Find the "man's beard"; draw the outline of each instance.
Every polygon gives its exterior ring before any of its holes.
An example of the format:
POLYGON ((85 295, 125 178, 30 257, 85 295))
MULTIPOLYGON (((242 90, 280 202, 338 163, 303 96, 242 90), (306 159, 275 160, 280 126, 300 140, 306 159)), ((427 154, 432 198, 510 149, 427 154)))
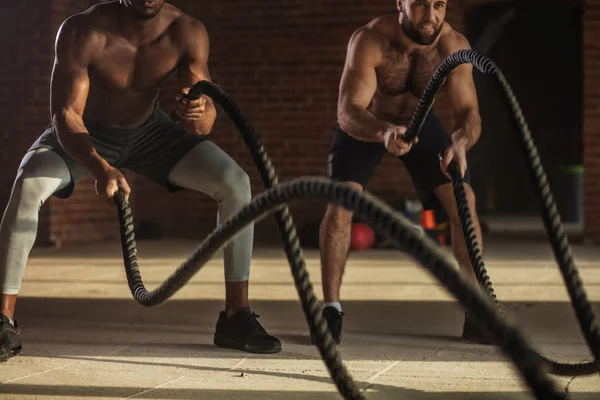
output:
POLYGON ((434 30, 433 34, 426 36, 422 35, 418 30, 414 28, 411 22, 406 18, 404 18, 401 25, 405 34, 412 40, 418 44, 423 45, 430 45, 435 42, 441 31, 441 26, 434 30))

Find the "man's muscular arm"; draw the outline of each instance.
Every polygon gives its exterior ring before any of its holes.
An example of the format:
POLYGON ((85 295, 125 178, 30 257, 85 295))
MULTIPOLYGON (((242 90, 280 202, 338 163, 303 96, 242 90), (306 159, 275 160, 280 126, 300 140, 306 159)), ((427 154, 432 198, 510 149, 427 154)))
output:
POLYGON ((55 58, 51 80, 51 99, 50 104, 52 124, 59 143, 72 158, 92 173, 96 179, 97 191, 111 204, 111 200, 115 192, 120 188, 129 197, 130 189, 123 175, 98 154, 92 143, 92 139, 83 122, 83 116, 90 85, 88 73, 88 68, 94 56, 99 50, 103 44, 102 39, 89 32, 85 16, 78 15, 70 18, 65 21, 59 30, 56 41, 55 58))
MULTIPOLYGON (((481 121, 476 89, 473 78, 473 66, 470 64, 463 64, 455 69, 448 78, 446 85, 451 105, 455 118, 455 128, 452 134, 452 146, 446 150, 442 164, 443 173, 447 171, 447 167, 453 159, 459 164, 463 177, 467 168, 466 159, 466 152, 472 148, 477 142, 481 134, 481 121)), ((446 41, 445 46, 445 50, 448 55, 460 50, 471 48, 467 40, 457 32, 453 32, 446 41)))
POLYGON ((89 90, 88 68, 97 45, 86 31, 84 16, 75 16, 66 20, 60 28, 56 38, 55 51, 55 59, 51 79, 51 99, 50 103, 52 123, 56 135, 61 145, 70 156, 96 176, 97 176, 109 165, 96 151, 92 145, 92 141, 83 122, 83 115, 89 90))
MULTIPOLYGON (((209 42, 209 37, 204 24, 192 18, 186 17, 184 35, 183 33, 185 51, 182 59, 180 63, 178 76, 182 94, 186 94, 192 86, 201 80, 211 81, 208 67, 209 51, 210 47, 209 42)), ((216 109, 212 100, 207 96, 203 95, 199 100, 193 101, 181 100, 181 95, 177 97, 180 101, 177 105, 176 114, 181 118, 185 129, 188 133, 200 135, 205 135, 209 134, 213 127, 216 116, 216 109)))
POLYGON ((378 120, 367 108, 375 93, 377 87, 376 66, 380 63, 382 56, 380 39, 367 29, 363 28, 354 33, 349 42, 344 70, 342 76, 340 85, 338 107, 338 120, 341 128, 350 135, 362 141, 384 142, 383 133, 392 126, 389 122, 378 120))
POLYGON ((377 35, 364 28, 357 31, 350 40, 343 74, 341 79, 338 108, 338 121, 341 128, 351 136, 359 140, 384 143, 387 150, 395 156, 401 156, 409 151, 418 138, 414 139, 412 143, 406 143, 402 137, 406 130, 405 126, 397 126, 382 120, 378 120, 367 108, 375 93, 377 86, 376 66, 380 63, 382 55, 381 48, 381 41, 377 35))

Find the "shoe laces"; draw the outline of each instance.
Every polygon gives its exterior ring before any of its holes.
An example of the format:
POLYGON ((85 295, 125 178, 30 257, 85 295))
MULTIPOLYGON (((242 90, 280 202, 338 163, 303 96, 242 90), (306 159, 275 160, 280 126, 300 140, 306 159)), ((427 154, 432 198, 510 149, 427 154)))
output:
POLYGON ((253 311, 249 312, 245 312, 239 314, 241 314, 242 319, 252 333, 268 334, 266 331, 258 321, 258 319, 260 316, 253 311))

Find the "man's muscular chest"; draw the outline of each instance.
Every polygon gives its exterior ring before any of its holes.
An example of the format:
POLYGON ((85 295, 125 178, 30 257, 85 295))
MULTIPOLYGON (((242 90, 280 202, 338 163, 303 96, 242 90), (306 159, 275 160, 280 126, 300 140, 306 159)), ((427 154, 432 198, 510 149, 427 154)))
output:
POLYGON ((151 43, 137 48, 126 42, 118 40, 109 40, 104 48, 92 64, 90 77, 92 86, 99 84, 103 86, 105 90, 132 92, 144 92, 150 90, 155 90, 163 84, 174 72, 180 59, 180 52, 166 36, 151 43))
POLYGON ((433 48, 418 52, 409 53, 399 48, 390 48, 385 51, 382 64, 377 69, 378 91, 387 96, 399 96, 405 94, 411 94, 418 97, 422 94, 429 81, 442 59, 437 49, 433 48))

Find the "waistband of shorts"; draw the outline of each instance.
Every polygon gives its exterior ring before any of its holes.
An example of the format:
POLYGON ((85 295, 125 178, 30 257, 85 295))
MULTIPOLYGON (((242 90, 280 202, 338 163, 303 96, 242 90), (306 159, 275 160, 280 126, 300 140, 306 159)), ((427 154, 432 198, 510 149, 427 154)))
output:
POLYGON ((142 123, 139 126, 131 128, 121 128, 104 125, 104 124, 84 119, 84 125, 90 130, 104 134, 123 136, 127 137, 136 135, 152 124, 170 117, 160 108, 158 101, 156 101, 154 107, 152 114, 142 123))

